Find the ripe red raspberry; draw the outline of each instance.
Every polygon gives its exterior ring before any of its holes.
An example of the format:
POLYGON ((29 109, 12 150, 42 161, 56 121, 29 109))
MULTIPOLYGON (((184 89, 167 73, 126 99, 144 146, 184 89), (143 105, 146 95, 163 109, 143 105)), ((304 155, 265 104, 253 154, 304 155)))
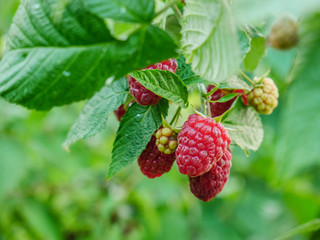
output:
POLYGON ((121 105, 118 109, 114 111, 115 116, 117 117, 118 121, 121 121, 122 116, 126 113, 126 108, 125 110, 124 105, 121 105))
MULTIPOLYGON (((210 106, 211 116, 214 117, 220 116, 230 108, 237 97, 235 97, 227 101, 222 103, 216 102, 210 103, 210 106)), ((218 100, 225 95, 232 93, 232 92, 226 91, 228 90, 217 89, 211 96, 210 100, 214 100, 212 101, 218 100)), ((209 85, 207 88, 207 92, 210 92, 216 86, 212 85, 209 85)), ((243 92, 243 90, 234 90, 233 92, 236 93, 242 94, 243 92)))
MULTIPOLYGON (((149 90, 147 89, 142 85, 134 78, 129 75, 127 76, 130 88, 130 92, 132 95, 136 100, 138 104, 143 105, 156 105, 161 99, 161 97, 155 94, 149 90)), ((147 67, 147 68, 144 69, 151 69, 168 70, 174 73, 176 73, 177 67, 178 67, 177 63, 175 59, 168 59, 170 60, 163 61, 147 67)))
POLYGON ((215 163, 210 171, 200 176, 196 177, 189 177, 189 183, 191 192, 199 199, 204 201, 208 201, 215 197, 219 193, 221 192, 228 179, 231 166, 231 162, 232 156, 231 152, 228 149, 218 163, 215 163))
POLYGON ((207 118, 194 114, 189 116, 188 120, 184 124, 181 131, 178 136, 178 147, 176 151, 176 157, 179 170, 182 174, 187 174, 192 177, 200 176, 211 169, 214 163, 218 162, 225 153, 231 141, 229 134, 222 124, 218 123, 212 118, 207 118))
POLYGON ((175 155, 174 153, 168 154, 161 153, 158 149, 155 143, 156 143, 156 137, 154 136, 153 135, 150 141, 147 145, 145 149, 141 154, 138 159, 138 163, 143 174, 150 178, 160 177, 163 174, 169 171, 171 168, 175 159, 175 155))

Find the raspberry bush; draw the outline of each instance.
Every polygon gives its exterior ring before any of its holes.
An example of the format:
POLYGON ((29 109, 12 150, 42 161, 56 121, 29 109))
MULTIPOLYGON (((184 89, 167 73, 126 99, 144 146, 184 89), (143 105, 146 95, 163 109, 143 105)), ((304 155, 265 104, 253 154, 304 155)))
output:
MULTIPOLYGON (((76 141, 94 136, 105 129, 109 116, 115 114, 120 123, 113 146, 111 163, 107 175, 107 180, 132 162, 137 161, 143 174, 150 178, 158 177, 170 170, 175 158, 178 170, 174 174, 188 175, 191 192, 199 199, 207 201, 215 197, 222 189, 228 178, 233 150, 239 147, 248 155, 250 151, 257 151, 263 139, 263 125, 259 114, 270 115, 278 104, 279 91, 275 83, 281 83, 281 71, 267 73, 270 66, 260 65, 268 46, 281 50, 292 48, 299 43, 314 46, 314 52, 309 49, 299 52, 296 69, 292 71, 292 78, 298 77, 303 68, 300 59, 316 59, 318 38, 307 34, 308 22, 317 22, 317 15, 306 18, 304 32, 299 36, 299 24, 290 17, 271 25, 270 12, 261 11, 251 19, 245 3, 214 0, 182 1, 139 0, 121 1, 121 7, 117 1, 89 0, 70 0, 56 3, 54 1, 26 0, 21 3, 6 38, 5 48, 0 64, 0 96, 8 102, 21 105, 29 109, 43 111, 80 101, 86 100, 84 107, 68 134, 63 146, 67 150, 76 141)), ((308 73, 306 77, 312 79, 320 74, 308 73)), ((294 82, 289 79, 283 88, 294 82)), ((301 12, 302 18, 309 8, 301 12)), ((291 124, 290 133, 296 124, 291 124)))

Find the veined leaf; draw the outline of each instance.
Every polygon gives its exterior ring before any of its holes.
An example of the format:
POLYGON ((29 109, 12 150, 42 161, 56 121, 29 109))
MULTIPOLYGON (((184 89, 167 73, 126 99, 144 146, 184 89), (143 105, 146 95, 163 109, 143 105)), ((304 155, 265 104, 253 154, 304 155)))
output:
POLYGON ((63 8, 55 6, 56 1, 25 0, 21 3, 8 35, 6 53, 0 63, 0 95, 10 102, 20 104, 32 109, 46 110, 54 107, 89 98, 104 85, 106 78, 119 78, 133 70, 142 68, 159 61, 174 57, 176 46, 172 39, 163 31, 153 26, 146 26, 141 28, 126 41, 120 41, 113 39, 109 32, 105 27, 104 22, 86 11, 80 0, 71 0, 63 8))
POLYGON ((229 133, 233 141, 244 150, 251 150, 256 151, 259 147, 262 142, 263 138, 263 129, 261 119, 258 113, 251 107, 237 107, 229 113, 223 121, 224 126, 231 129, 229 133))
POLYGON ((142 106, 136 103, 132 104, 127 110, 126 114, 122 118, 117 134, 114 144, 112 154, 112 161, 109 170, 108 175, 109 179, 111 177, 123 168, 127 166, 132 162, 137 159, 146 146, 155 130, 159 128, 162 123, 161 113, 165 116, 167 115, 168 103, 166 100, 162 99, 157 105, 153 106, 142 106))
POLYGON ((92 12, 102 18, 109 18, 121 21, 130 22, 140 23, 151 22, 155 14, 154 9, 155 11, 155 5, 154 0, 84 0, 85 6, 92 12))
POLYGON ((181 105, 183 107, 187 107, 188 103, 188 91, 185 85, 181 79, 175 74, 169 71, 157 70, 143 70, 139 71, 136 71, 129 74, 136 79, 140 83, 145 87, 159 96, 160 96, 181 105))
POLYGON ((191 64, 187 64, 186 61, 185 56, 184 58, 183 54, 180 54, 178 58, 177 59, 178 67, 176 73, 182 80, 192 77, 195 75, 192 71, 191 64))
POLYGON ((106 126, 107 121, 109 117, 120 105, 124 103, 128 94, 128 86, 126 77, 115 81, 109 85, 104 87, 89 100, 85 105, 81 113, 69 132, 67 138, 63 144, 66 147, 80 139, 85 139, 89 137, 93 136, 102 131, 106 126))
POLYGON ((234 75, 235 76, 230 77, 226 83, 221 83, 223 84, 219 85, 219 88, 226 89, 226 88, 237 89, 248 90, 249 92, 252 88, 244 81, 240 78, 238 76, 234 75))
POLYGON ((227 5, 226 1, 214 0, 189 0, 187 3, 184 14, 184 20, 182 26, 182 44, 187 61, 192 63, 192 68, 195 73, 214 84, 225 82, 234 74, 239 70, 240 60, 240 53, 235 28, 229 8, 227 5))

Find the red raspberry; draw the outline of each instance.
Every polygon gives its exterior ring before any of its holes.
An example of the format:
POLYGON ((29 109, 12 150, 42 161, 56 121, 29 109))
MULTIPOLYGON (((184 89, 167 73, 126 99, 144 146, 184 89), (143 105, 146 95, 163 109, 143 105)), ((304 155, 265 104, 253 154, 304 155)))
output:
POLYGON ((138 159, 138 163, 143 174, 150 178, 160 177, 163 174, 169 171, 171 168, 175 159, 175 154, 173 153, 169 154, 165 154, 159 151, 156 145, 156 137, 154 136, 153 135, 150 141, 147 145, 145 149, 141 154, 138 159))
POLYGON ((210 171, 200 176, 196 177, 189 177, 189 183, 191 192, 199 199, 204 201, 208 201, 215 197, 219 193, 221 192, 228 179, 231 166, 231 162, 232 156, 231 152, 228 149, 218 163, 215 163, 210 171))
MULTIPOLYGON (((210 103, 210 108, 212 117, 215 117, 220 116, 229 109, 237 97, 235 97, 230 100, 226 102, 221 103, 217 102, 210 103)), ((218 100, 225 95, 226 95, 232 92, 225 91, 227 90, 218 89, 211 95, 211 99, 209 100, 214 100, 212 101, 218 100)), ((216 86, 212 85, 209 85, 207 88, 207 92, 209 92, 216 86)), ((236 92, 241 93, 238 91, 242 91, 243 93, 243 90, 236 90, 233 92, 236 92)))
MULTIPOLYGON (((134 78, 129 75, 127 76, 130 88, 130 92, 132 95, 136 100, 138 104, 143 105, 156 105, 161 99, 161 97, 155 94, 149 90, 147 89, 142 85, 134 78)), ((147 68, 144 69, 151 69, 168 70, 174 73, 176 73, 177 67, 177 63, 175 59, 168 59, 170 60, 163 61, 147 67, 147 68)))
POLYGON ((207 118, 194 114, 189 116, 188 120, 184 124, 181 131, 178 136, 178 147, 176 151, 176 157, 179 170, 182 174, 187 174, 192 177, 200 176, 211 169, 214 163, 218 162, 225 153, 231 141, 229 134, 222 124, 218 123, 212 118, 207 118))
POLYGON ((114 111, 115 116, 117 117, 118 121, 121 121, 122 116, 126 113, 126 108, 125 110, 124 105, 121 105, 118 109, 114 111))

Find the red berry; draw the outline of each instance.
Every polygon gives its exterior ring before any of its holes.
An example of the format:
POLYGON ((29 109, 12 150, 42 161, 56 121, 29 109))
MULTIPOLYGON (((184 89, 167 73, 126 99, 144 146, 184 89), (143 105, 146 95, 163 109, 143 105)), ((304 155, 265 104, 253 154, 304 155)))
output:
POLYGON ((189 116, 188 120, 184 124, 181 131, 178 136, 178 147, 176 151, 176 157, 179 170, 182 174, 187 174, 192 177, 200 176, 211 169, 214 163, 218 162, 225 153, 226 152, 231 141, 229 134, 222 124, 218 123, 213 118, 207 118, 194 114, 189 116))
MULTIPOLYGON (((149 90, 147 89, 142 85, 134 78, 129 75, 127 76, 130 88, 130 92, 132 95, 136 100, 138 104, 143 105, 156 105, 161 99, 161 97, 155 94, 149 90)), ((177 67, 178 67, 177 63, 175 59, 168 59, 170 60, 163 61, 147 67, 147 68, 144 69, 151 69, 168 70, 174 73, 176 73, 177 67)))
POLYGON ((219 193, 221 192, 226 183, 228 179, 231 166, 231 162, 232 156, 231 152, 228 149, 218 163, 215 163, 210 171, 200 176, 196 177, 189 177, 189 183, 191 192, 199 199, 204 201, 208 201, 215 197, 219 193))
POLYGON ((175 159, 175 154, 173 153, 169 154, 165 154, 159 151, 157 146, 156 145, 156 137, 154 136, 153 135, 150 141, 147 145, 145 149, 141 154, 138 159, 138 163, 143 174, 150 178, 160 177, 163 174, 169 171, 171 168, 175 159))
POLYGON ((124 105, 121 105, 118 109, 114 111, 115 116, 117 117, 118 121, 121 121, 122 116, 126 113, 126 111, 124 107, 124 105))
MULTIPOLYGON (((230 100, 226 102, 221 103, 217 102, 210 103, 211 116, 214 117, 220 116, 229 109, 237 97, 235 97, 230 100)), ((229 94, 230 92, 221 89, 217 89, 211 96, 211 99, 209 100, 214 100, 212 101, 218 100, 225 95, 229 94)), ((209 85, 207 88, 207 92, 209 92, 216 86, 212 85, 209 85)), ((237 92, 242 91, 244 90, 237 90, 233 92, 237 92)))

